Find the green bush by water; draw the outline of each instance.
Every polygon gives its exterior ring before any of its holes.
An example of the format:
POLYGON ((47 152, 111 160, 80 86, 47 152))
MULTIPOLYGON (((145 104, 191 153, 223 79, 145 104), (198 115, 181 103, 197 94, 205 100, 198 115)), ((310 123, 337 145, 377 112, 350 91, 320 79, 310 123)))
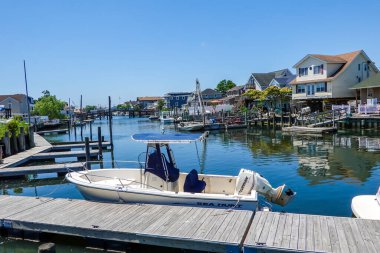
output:
POLYGON ((26 134, 27 133, 28 133, 29 128, 29 124, 22 120, 22 118, 18 118, 16 117, 4 124, 0 124, 0 139, 4 137, 6 132, 8 131, 10 137, 14 135, 15 136, 17 137, 20 133, 20 127, 23 127, 26 134))

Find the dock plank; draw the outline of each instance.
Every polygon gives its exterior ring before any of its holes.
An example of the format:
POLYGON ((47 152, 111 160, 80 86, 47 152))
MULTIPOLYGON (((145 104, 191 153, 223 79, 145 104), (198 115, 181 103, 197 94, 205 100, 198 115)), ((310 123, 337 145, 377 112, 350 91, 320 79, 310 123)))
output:
POLYGON ((248 226, 247 219, 252 216, 252 211, 214 209, 183 206, 168 206, 141 204, 119 204, 95 202, 80 200, 45 198, 38 199, 30 197, 0 196, 0 227, 4 224, 12 224, 5 229, 13 229, 30 230, 57 234, 61 234, 108 240, 139 243, 169 247, 175 247, 185 249, 219 252, 240 252, 243 236, 248 226), (241 235, 237 240, 227 235, 222 241, 214 237, 214 233, 224 226, 224 234, 233 235, 237 232, 241 235), (183 226, 188 232, 184 238, 184 232, 177 233, 183 226), (192 215, 199 217, 199 219, 192 219, 192 215), (228 220, 228 225, 223 224, 228 220), (170 234, 165 232, 171 230, 170 234), (201 229, 192 229, 196 227, 201 229))
MULTIPOLYGON (((52 152, 40 153, 32 155, 31 158, 34 160, 42 160, 60 158, 66 158, 70 157, 85 158, 86 154, 86 152, 84 151, 65 151, 61 152, 52 152)), ((98 155, 98 151, 91 150, 89 155, 93 157, 98 155)))
POLYGON ((0 169, 0 177, 4 177, 21 176, 31 174, 57 173, 60 173, 70 171, 79 171, 84 169, 84 163, 78 162, 73 163, 57 164, 41 165, 29 166, 4 168, 0 169))

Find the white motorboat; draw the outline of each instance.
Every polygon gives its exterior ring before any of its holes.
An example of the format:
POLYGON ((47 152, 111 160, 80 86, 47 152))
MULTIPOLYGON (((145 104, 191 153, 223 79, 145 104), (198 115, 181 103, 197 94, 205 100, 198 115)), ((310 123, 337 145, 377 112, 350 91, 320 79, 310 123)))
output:
POLYGON ((380 186, 376 194, 377 195, 361 195, 357 196, 352 199, 351 208, 354 215, 358 218, 377 220, 380 220, 380 186))
POLYGON ((178 129, 178 130, 183 131, 198 131, 203 130, 204 126, 203 123, 197 122, 182 122, 177 125, 178 129))
POLYGON ((88 200, 118 202, 162 204, 175 205, 197 206, 254 210, 258 210, 258 194, 262 195, 270 202, 281 205, 286 205, 296 194, 284 185, 274 189, 265 178, 253 171, 241 169, 238 176, 233 176, 202 174, 198 174, 195 169, 187 173, 181 173, 177 167, 170 144, 175 143, 189 143, 204 139, 204 135, 196 134, 134 134, 131 139, 147 144, 147 149, 144 153, 145 161, 140 169, 102 169, 71 172, 66 175, 66 179, 77 186, 82 195, 88 200))
POLYGON ((163 111, 162 113, 161 111, 160 121, 165 124, 174 123, 175 119, 174 118, 170 116, 169 112, 163 111))

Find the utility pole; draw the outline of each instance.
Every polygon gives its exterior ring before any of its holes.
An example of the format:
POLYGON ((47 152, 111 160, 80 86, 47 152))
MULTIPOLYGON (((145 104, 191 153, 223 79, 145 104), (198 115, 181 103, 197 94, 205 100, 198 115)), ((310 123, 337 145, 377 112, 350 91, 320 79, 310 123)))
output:
POLYGON ((26 67, 25 60, 23 61, 24 69, 24 77, 25 81, 26 95, 27 102, 28 116, 28 122, 30 125, 31 120, 30 122, 30 105, 29 101, 28 88, 27 80, 26 67))

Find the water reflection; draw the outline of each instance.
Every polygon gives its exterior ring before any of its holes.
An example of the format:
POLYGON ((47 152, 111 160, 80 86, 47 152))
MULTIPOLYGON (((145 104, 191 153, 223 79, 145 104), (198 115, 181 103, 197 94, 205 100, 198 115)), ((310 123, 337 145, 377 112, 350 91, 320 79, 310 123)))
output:
MULTIPOLYGON (((198 143, 197 149, 192 145, 177 144, 172 146, 178 167, 183 171, 189 171, 194 168, 208 174, 220 174, 237 175, 241 168, 253 169, 263 175, 275 186, 286 183, 298 192, 297 198, 289 205, 284 208, 274 207, 277 211, 296 212, 329 215, 336 215, 351 216, 350 203, 352 197, 359 194, 369 194, 375 192, 378 186, 380 151, 380 138, 378 132, 361 132, 341 131, 333 135, 287 135, 272 129, 246 129, 212 132, 206 142, 198 143)), ((115 117, 113 122, 114 144, 114 152, 104 152, 104 163, 93 164, 91 168, 128 167, 136 167, 138 163, 130 163, 126 164, 119 161, 137 161, 138 155, 146 149, 144 144, 133 142, 130 137, 133 133, 150 132, 160 132, 162 127, 159 122, 151 122, 146 119, 132 119, 115 117)), ((31 176, 25 179, 0 180, 1 194, 59 197, 68 198, 83 198, 74 186, 64 181, 64 178, 54 174, 31 176)), ((108 139, 108 125, 106 121, 94 121, 93 126, 93 136, 97 136, 94 131, 98 126, 102 127, 102 134, 108 139)), ((75 133, 68 135, 49 136, 50 141, 74 141, 75 133)), ((173 126, 165 126, 165 133, 172 133, 176 131, 173 126)), ((89 127, 83 127, 83 137, 89 136, 89 127)))

